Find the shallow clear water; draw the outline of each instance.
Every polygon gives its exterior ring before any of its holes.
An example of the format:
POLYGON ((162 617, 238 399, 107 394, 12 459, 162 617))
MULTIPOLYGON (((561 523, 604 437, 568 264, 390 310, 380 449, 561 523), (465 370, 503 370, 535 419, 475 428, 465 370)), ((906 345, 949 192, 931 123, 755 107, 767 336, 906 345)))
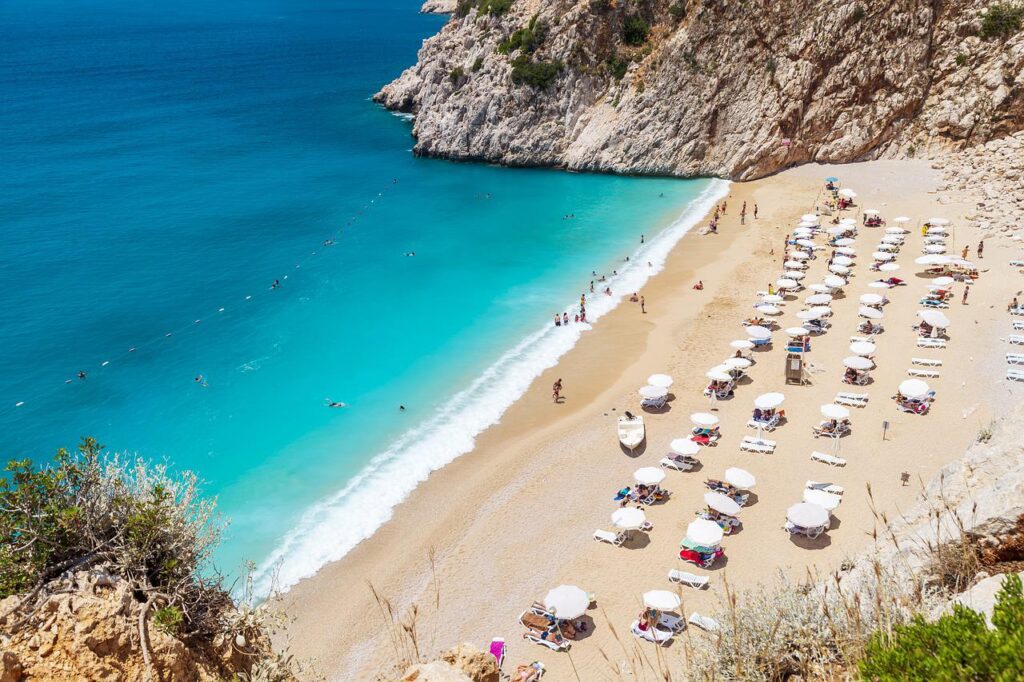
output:
MULTIPOLYGON (((417 14, 416 0, 184 2, 170 6, 115 0, 71 4, 47 0, 9 0, 0 6, 0 157, 0 454, 41 458, 87 434, 110 446, 199 471, 232 523, 218 561, 230 573, 245 559, 283 561, 286 583, 341 554, 379 525, 417 480, 471 446, 473 435, 496 419, 537 373, 570 347, 580 330, 553 330, 548 321, 583 292, 592 271, 619 270, 646 232, 649 250, 621 288, 643 281, 686 225, 664 230, 711 183, 518 170, 414 158, 409 123, 369 102, 370 94, 414 61, 420 41, 440 28, 444 18, 417 14), (347 402, 348 409, 325 408, 326 398, 347 402)), ((591 317, 612 304, 610 299, 592 303, 591 317)))

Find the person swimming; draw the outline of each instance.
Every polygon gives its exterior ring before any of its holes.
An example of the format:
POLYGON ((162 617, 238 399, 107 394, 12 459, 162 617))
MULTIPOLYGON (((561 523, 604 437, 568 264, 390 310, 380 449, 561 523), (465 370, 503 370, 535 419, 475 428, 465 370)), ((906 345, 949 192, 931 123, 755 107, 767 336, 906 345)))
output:
POLYGON ((343 408, 347 407, 347 403, 337 401, 333 401, 329 398, 326 399, 326 406, 330 408, 343 408))

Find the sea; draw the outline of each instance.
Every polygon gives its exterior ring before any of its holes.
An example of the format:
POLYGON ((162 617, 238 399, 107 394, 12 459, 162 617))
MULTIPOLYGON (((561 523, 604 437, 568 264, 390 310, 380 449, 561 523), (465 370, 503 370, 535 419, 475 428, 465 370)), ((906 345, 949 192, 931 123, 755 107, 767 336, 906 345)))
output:
POLYGON ((374 105, 370 96, 412 63, 423 40, 439 30, 447 18, 419 14, 417 0, 182 0, 171 4, 118 0, 4 0, 0 5, 0 451, 0 456, 45 461, 57 450, 92 435, 109 449, 197 473, 229 524, 215 559, 220 571, 237 577, 251 561, 259 588, 288 587, 369 537, 418 483, 474 446, 474 439, 591 328, 584 323, 555 328, 553 315, 573 309, 596 272, 611 275, 612 296, 590 295, 587 316, 593 322, 660 269, 669 250, 726 188, 724 181, 622 177, 452 162, 414 157, 411 121, 374 105))

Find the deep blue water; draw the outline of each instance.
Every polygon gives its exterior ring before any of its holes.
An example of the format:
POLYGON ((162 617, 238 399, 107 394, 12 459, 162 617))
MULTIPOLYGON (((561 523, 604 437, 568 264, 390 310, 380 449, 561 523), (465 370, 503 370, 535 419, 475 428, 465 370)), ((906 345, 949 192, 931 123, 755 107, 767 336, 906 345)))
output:
POLYGON ((709 184, 703 181, 646 180, 450 163, 412 157, 411 124, 369 102, 370 94, 414 61, 420 42, 443 25, 442 17, 419 15, 417 0, 256 0, 157 4, 123 0, 6 0, 0 4, 0 430, 0 455, 41 457, 93 434, 110 448, 197 470, 233 522, 218 560, 231 573, 243 560, 282 559, 291 580, 344 551, 375 528, 415 481, 469 447, 476 432, 494 420, 537 371, 572 344, 573 334, 553 338, 548 319, 578 297, 592 269, 611 271, 646 232, 649 242, 709 184), (347 402, 348 409, 325 408, 326 398, 347 402))

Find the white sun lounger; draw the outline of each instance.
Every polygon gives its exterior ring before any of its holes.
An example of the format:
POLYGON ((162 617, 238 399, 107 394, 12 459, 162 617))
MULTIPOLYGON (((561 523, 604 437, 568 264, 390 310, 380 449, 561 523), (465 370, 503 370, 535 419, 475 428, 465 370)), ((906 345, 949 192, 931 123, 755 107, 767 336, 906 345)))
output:
POLYGON ((708 616, 702 616, 695 611, 688 620, 690 624, 712 633, 720 631, 720 624, 714 619, 708 616))
POLYGON ((708 585, 710 579, 706 576, 700 576, 688 572, 675 569, 670 569, 668 573, 668 579, 672 582, 687 585, 696 589, 700 589, 708 585))
POLYGON ((850 342, 853 343, 863 343, 861 342, 875 343, 875 336, 850 336, 850 342))
POLYGON ((612 532, 599 529, 595 531, 593 538, 597 541, 607 542, 616 546, 621 546, 625 539, 625 534, 621 532, 617 534, 612 532))
POLYGON ((1020 307, 1016 307, 1018 308, 1011 308, 1009 312, 1010 312, 1011 315, 1024 315, 1024 308, 1020 307))
POLYGON ((1009 263, 1011 267, 1024 267, 1024 261, 1020 260, 1011 260, 1009 263))
POLYGON ((667 644, 675 634, 670 631, 657 628, 648 628, 645 632, 639 628, 639 621, 634 621, 631 626, 631 631, 633 635, 639 638, 662 645, 667 644))
POLYGON ((1006 379, 1014 381, 1024 381, 1024 370, 1008 369, 1006 375, 1006 379))
POLYGON ((1024 345, 1024 335, 1012 334, 1007 337, 1007 341, 1012 344, 1017 345, 1024 345))
POLYGON ((816 451, 813 451, 810 459, 836 466, 845 466, 847 462, 845 459, 816 451))
POLYGON ((907 370, 907 374, 910 376, 924 378, 940 378, 940 372, 936 370, 924 369, 912 367, 907 370))
POLYGON ((663 629, 678 633, 686 628, 686 622, 681 617, 666 613, 660 613, 658 624, 658 629, 663 629))
POLYGON ((747 436, 742 439, 740 446, 740 450, 764 454, 772 454, 777 446, 775 441, 764 439, 758 439, 755 437, 747 436))
POLYGON ((945 339, 936 338, 918 337, 917 342, 917 346, 923 348, 946 348, 946 343, 945 339))
POLYGON ((860 393, 838 392, 834 399, 834 403, 856 407, 866 407, 870 395, 866 393, 860 393))
POLYGON ((1007 363, 1014 365, 1024 364, 1024 354, 1018 353, 1006 353, 1006 359, 1007 363))
POLYGON ((943 361, 938 359, 926 358, 912 358, 911 362, 913 366, 914 365, 929 367, 940 367, 943 365, 943 361))
POLYGON ((665 457, 660 460, 660 465, 666 468, 674 469, 681 472, 690 471, 695 465, 695 461, 691 461, 687 459, 679 458, 665 457))
POLYGON ((839 485, 825 482, 819 482, 808 480, 805 484, 805 488, 813 490, 820 490, 835 495, 842 495, 844 492, 844 487, 839 485))
POLYGON ((1015 330, 1020 331, 1024 331, 1024 321, 1013 321, 1012 324, 1012 328, 1015 330))

